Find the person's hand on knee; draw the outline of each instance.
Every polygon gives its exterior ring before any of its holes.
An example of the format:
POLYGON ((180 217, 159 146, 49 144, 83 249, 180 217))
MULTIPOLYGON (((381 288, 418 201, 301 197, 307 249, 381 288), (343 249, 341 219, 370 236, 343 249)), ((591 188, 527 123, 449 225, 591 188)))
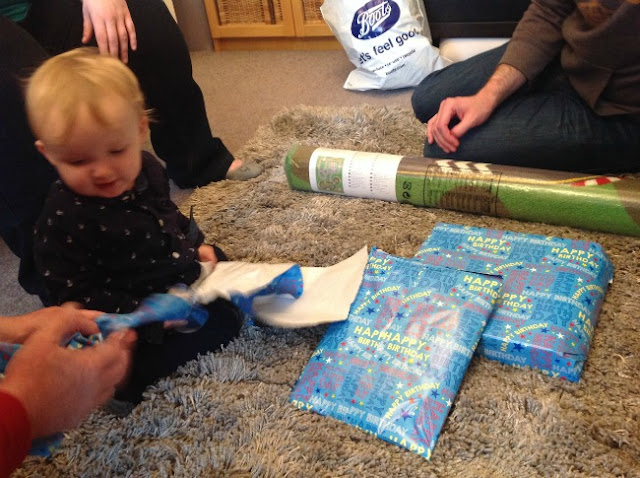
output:
POLYGON ((429 144, 435 143, 446 153, 454 153, 460 145, 460 138, 471 129, 484 123, 489 117, 493 110, 493 103, 479 94, 472 96, 447 98, 441 102, 439 111, 428 121, 426 134, 429 144), (460 119, 458 123, 450 128, 451 123, 455 118, 460 119))
POLYGON ((499 104, 519 89, 526 81, 524 74, 517 69, 507 64, 500 64, 484 86, 475 95, 462 97, 451 97, 443 100, 437 113, 427 123, 427 140, 431 145, 435 141, 446 154, 456 152, 460 144, 460 138, 471 129, 480 125, 487 121, 499 104), (458 123, 450 129, 450 124, 454 118, 460 119, 458 123))

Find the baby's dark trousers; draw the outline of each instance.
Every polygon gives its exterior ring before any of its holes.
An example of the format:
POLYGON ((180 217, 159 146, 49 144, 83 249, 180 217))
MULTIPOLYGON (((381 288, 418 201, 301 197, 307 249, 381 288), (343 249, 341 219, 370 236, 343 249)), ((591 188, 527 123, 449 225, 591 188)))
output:
MULTIPOLYGON (((152 324, 138 328, 138 340, 136 349, 133 355, 132 370, 126 385, 116 392, 115 398, 121 400, 137 404, 141 401, 144 390, 159 379, 171 374, 180 366, 195 358, 200 354, 216 351, 230 342, 238 336, 243 323, 244 315, 236 306, 226 299, 219 298, 209 304, 204 305, 210 316, 203 327, 193 333, 181 333, 172 329, 164 329, 161 324, 152 324)), ((213 246, 218 261, 227 261, 227 256, 217 246, 213 246)))

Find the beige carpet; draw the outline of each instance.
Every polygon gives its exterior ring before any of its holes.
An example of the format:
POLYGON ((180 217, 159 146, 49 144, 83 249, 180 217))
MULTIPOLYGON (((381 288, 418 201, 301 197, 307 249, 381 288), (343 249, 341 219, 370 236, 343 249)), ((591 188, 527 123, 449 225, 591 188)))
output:
POLYGON ((220 182, 195 191, 184 207, 195 204, 197 218, 209 241, 217 242, 233 259, 270 262, 297 261, 304 265, 329 265, 354 253, 365 244, 402 256, 412 256, 437 221, 600 241, 616 265, 615 277, 602 310, 582 380, 576 384, 562 382, 533 371, 514 368, 474 357, 430 461, 334 420, 298 410, 288 403, 288 395, 323 333, 324 327, 293 330, 245 327, 240 338, 225 351, 200 358, 148 390, 147 399, 128 417, 119 419, 97 411, 78 429, 71 431, 52 460, 29 459, 15 476, 31 476, 330 477, 640 477, 640 318, 640 239, 375 201, 292 191, 288 188, 282 166, 285 153, 295 143, 413 155, 420 154, 424 132, 406 109, 297 107, 282 112, 245 147, 246 156, 261 159, 268 172, 251 182, 220 182))

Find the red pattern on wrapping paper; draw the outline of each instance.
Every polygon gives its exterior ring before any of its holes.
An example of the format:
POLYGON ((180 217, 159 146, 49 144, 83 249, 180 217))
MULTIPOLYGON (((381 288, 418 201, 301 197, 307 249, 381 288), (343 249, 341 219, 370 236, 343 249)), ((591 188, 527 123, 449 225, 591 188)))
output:
POLYGON ((438 418, 445 410, 445 403, 429 397, 425 397, 417 415, 415 421, 416 424, 414 433, 412 433, 412 438, 418 443, 424 444, 426 448, 429 448, 431 442, 439 431, 437 426, 438 418))
POLYGON ((570 183, 570 186, 577 187, 603 185, 622 180, 625 179, 620 177, 601 176, 596 178, 586 180, 578 181, 570 183))

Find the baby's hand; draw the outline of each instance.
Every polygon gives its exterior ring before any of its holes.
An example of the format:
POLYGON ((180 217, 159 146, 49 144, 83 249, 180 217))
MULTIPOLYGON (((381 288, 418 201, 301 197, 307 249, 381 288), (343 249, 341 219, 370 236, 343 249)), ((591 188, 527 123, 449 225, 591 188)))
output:
POLYGON ((198 251, 200 262, 212 262, 214 266, 218 263, 218 259, 215 254, 213 247, 209 245, 203 244, 198 249, 198 251))

